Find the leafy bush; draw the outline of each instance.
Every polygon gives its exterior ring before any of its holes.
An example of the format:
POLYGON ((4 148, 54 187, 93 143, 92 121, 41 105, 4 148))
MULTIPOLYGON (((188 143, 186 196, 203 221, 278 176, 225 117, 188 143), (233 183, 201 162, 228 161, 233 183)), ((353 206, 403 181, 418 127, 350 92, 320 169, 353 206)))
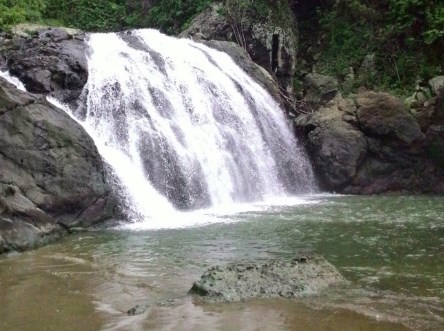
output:
POLYGON ((112 1, 104 0, 97 0, 93 2, 85 0, 47 0, 47 5, 44 12, 44 17, 49 18, 56 19, 65 23, 67 26, 79 28, 89 31, 107 31, 119 29, 124 24, 125 12, 125 1, 117 0, 112 1))
POLYGON ((350 66, 357 70, 367 54, 375 54, 376 58, 375 63, 377 74, 357 81, 355 87, 362 85, 376 89, 388 89, 399 94, 408 94, 410 89, 415 86, 415 81, 419 79, 426 80, 444 71, 442 56, 444 52, 444 2, 431 0, 337 0, 334 7, 327 7, 318 11, 320 34, 328 37, 322 43, 319 60, 319 69, 328 74, 343 78, 350 66))
POLYGON ((149 11, 146 21, 149 26, 158 28, 164 32, 170 34, 176 34, 186 27, 194 17, 196 15, 205 9, 209 4, 213 2, 212 0, 158 0, 149 11))
POLYGON ((41 13, 45 7, 45 0, 0 0, 0 30, 7 30, 14 25, 25 22, 37 22, 41 20, 41 13))

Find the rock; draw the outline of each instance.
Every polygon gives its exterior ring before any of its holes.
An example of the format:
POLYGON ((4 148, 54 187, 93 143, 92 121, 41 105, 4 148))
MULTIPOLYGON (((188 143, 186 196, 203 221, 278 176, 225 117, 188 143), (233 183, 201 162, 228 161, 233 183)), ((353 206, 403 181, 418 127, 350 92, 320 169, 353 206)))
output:
POLYGON ((227 302, 238 301, 256 298, 271 298, 280 297, 291 298, 317 294, 328 287, 342 284, 346 281, 340 274, 337 269, 320 256, 313 255, 301 258, 297 258, 290 262, 274 261, 260 265, 254 263, 232 264, 225 266, 218 266, 208 269, 202 276, 200 280, 195 282, 189 292, 202 297, 208 301, 215 302, 220 301, 227 302))
POLYGON ((373 54, 367 54, 362 62, 357 74, 358 78, 358 81, 365 85, 365 86, 369 87, 373 84, 370 83, 373 78, 377 75, 376 64, 376 57, 375 53, 371 53, 373 54))
POLYGON ((364 135, 356 126, 357 123, 354 103, 340 98, 312 114, 304 124, 297 120, 296 126, 304 133, 307 147, 309 153, 312 157, 315 169, 319 175, 324 188, 331 190, 337 190, 341 188, 351 181, 356 174, 357 170, 366 156, 367 148, 367 144, 364 135))
POLYGON ((128 316, 134 316, 142 314, 149 310, 150 308, 157 307, 174 307, 180 305, 184 303, 184 299, 180 298, 182 299, 169 299, 158 302, 153 304, 149 304, 149 303, 145 304, 137 305, 128 310, 127 313, 128 316))
POLYGON ((240 20, 230 13, 237 11, 226 6, 236 6, 236 3, 214 4, 195 17, 187 29, 182 32, 178 37, 198 39, 202 36, 209 40, 230 41, 238 43, 246 50, 253 61, 265 69, 272 75, 276 77, 281 88, 289 93, 293 93, 293 80, 296 64, 296 57, 298 40, 294 16, 287 1, 278 0, 279 3, 274 5, 281 7, 278 12, 269 8, 264 9, 268 14, 260 19, 247 10, 243 13, 241 25, 235 23, 240 20))
POLYGON ((139 315, 144 313, 149 309, 151 308, 151 305, 147 305, 149 304, 145 305, 137 305, 131 308, 127 311, 127 315, 130 316, 134 316, 139 315))
POLYGON ((419 125, 415 119, 404 107, 403 103, 398 99, 386 93, 369 92, 365 92, 358 95, 356 100, 357 106, 357 117, 362 131, 368 136, 373 137, 397 139, 404 143, 409 144, 418 139, 423 138, 419 125))
POLYGON ((278 85, 271 75, 263 68, 252 61, 247 52, 241 47, 237 44, 233 42, 211 40, 211 41, 202 42, 209 47, 223 52, 228 54, 238 66, 239 66, 251 77, 271 94, 278 102, 282 103, 281 97, 278 85))
POLYGON ((7 60, 5 66, 12 75, 20 79, 30 93, 40 93, 53 95, 65 103, 75 103, 87 80, 88 71, 85 52, 86 46, 84 41, 85 34, 77 30, 58 28, 35 27, 30 37, 26 34, 20 33, 9 39, 3 38, 1 50, 7 60))
POLYGON ((315 73, 311 73, 306 75, 303 79, 303 83, 305 92, 304 100, 309 103, 313 108, 317 108, 320 106, 325 105, 335 97, 338 93, 338 84, 337 80, 331 77, 315 73))
POLYGON ((426 88, 418 86, 416 90, 413 94, 413 95, 409 97, 404 100, 404 103, 407 108, 411 110, 415 109, 419 109, 423 108, 428 100, 430 99, 431 95, 430 91, 426 88))
MULTIPOLYGON (((12 28, 11 32, 15 35, 21 37, 32 37, 42 31, 51 29, 53 28, 47 25, 46 25, 27 23, 21 23, 23 24, 18 24, 12 28)), ((57 27, 56 30, 61 32, 66 33, 71 36, 75 36, 76 35, 81 34, 81 31, 77 29, 64 27, 57 27)))
POLYGON ((441 89, 442 90, 444 87, 444 76, 438 76, 436 77, 435 77, 430 80, 429 81, 429 85, 431 88, 432 92, 436 95, 438 95, 441 89))
POLYGON ((433 100, 430 107, 419 112, 420 126, 416 120, 404 107, 400 100, 387 94, 366 91, 355 96, 355 101, 338 96, 316 112, 296 118, 296 126, 302 137, 324 189, 349 194, 374 194, 394 192, 444 194, 443 138, 441 117, 437 115, 444 104, 444 92, 433 100))
POLYGON ((63 111, 49 104, 43 97, 20 91, 0 77, 0 235, 3 241, 3 246, 0 251, 29 249, 58 238, 69 228, 75 226, 87 227, 112 216, 114 203, 110 195, 110 190, 105 180, 104 166, 93 141, 82 128, 63 111))
POLYGON ((440 165, 444 168, 444 125, 433 125, 428 128, 426 135, 426 142, 428 154, 430 158, 434 160, 440 165))
POLYGON ((424 107, 421 111, 416 114, 416 119, 418 122, 422 131, 422 132, 426 132, 429 127, 433 124, 437 124, 440 125, 444 124, 444 89, 442 89, 437 96, 431 99, 426 103, 425 103, 424 107))
POLYGON ((188 27, 183 31, 179 35, 180 38, 193 38, 197 35, 205 35, 206 39, 215 40, 223 40, 227 41, 231 40, 232 30, 228 23, 226 18, 221 12, 225 9, 221 3, 215 3, 203 10, 200 14, 196 16, 188 27))

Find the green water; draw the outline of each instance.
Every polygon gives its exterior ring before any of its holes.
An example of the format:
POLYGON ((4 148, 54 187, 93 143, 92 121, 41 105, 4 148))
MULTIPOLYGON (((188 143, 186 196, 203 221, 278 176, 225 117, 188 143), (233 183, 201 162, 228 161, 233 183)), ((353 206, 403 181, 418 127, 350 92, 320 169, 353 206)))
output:
POLYGON ((180 330, 406 330, 444 330, 444 197, 390 197, 319 196, 306 198, 311 203, 292 206, 277 206, 221 217, 221 223, 189 228, 151 231, 101 230, 73 235, 55 244, 33 251, 0 258, 0 330, 155 330, 159 329, 180 330), (213 265, 247 260, 264 261, 274 258, 285 259, 311 252, 320 254, 337 267, 349 282, 346 286, 298 300, 262 300, 231 304, 203 305, 185 297, 193 281, 198 279, 206 268, 213 265), (178 298, 186 298, 175 307, 154 307, 141 316, 129 317, 124 313, 134 305, 178 298))

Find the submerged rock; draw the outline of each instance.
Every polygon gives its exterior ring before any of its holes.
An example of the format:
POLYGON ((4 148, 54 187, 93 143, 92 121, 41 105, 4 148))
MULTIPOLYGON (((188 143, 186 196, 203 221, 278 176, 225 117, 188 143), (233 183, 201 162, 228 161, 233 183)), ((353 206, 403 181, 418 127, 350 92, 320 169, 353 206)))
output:
POLYGON ((358 108, 357 112, 358 120, 362 130, 366 136, 389 139, 395 139, 401 143, 410 144, 417 140, 423 138, 420 127, 415 119, 405 108, 401 100, 387 93, 367 92, 357 95, 356 103, 358 108))
POLYGON ((183 304, 185 300, 182 298, 178 299, 169 299, 165 300, 152 304, 145 304, 137 305, 128 310, 127 313, 128 316, 134 316, 139 315, 144 313, 150 309, 156 307, 174 307, 183 304))
POLYGON ((189 293, 203 297, 210 301, 238 301, 256 298, 271 298, 280 297, 289 298, 300 297, 312 294, 316 294, 330 286, 342 284, 345 280, 334 266, 319 256, 314 255, 305 257, 296 258, 290 262, 274 261, 260 265, 254 263, 248 264, 232 264, 225 266, 218 266, 210 268, 202 275, 200 280, 194 283, 189 293))

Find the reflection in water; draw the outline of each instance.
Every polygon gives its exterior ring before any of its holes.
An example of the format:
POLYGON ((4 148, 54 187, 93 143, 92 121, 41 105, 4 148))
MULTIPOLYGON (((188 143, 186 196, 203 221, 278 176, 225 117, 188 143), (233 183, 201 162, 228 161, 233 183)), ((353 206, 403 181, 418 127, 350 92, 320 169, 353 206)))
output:
POLYGON ((76 235, 41 249, 0 259, 0 330, 35 330, 37 325, 44 330, 97 330, 101 329, 130 330, 166 329, 171 330, 191 329, 248 330, 403 330, 407 327, 416 330, 444 330, 444 197, 366 197, 316 196, 309 199, 314 203, 292 206, 274 206, 220 216, 221 222, 202 227, 152 231, 104 230, 76 235), (266 300, 229 304, 203 304, 186 299, 175 307, 160 307, 155 304, 163 300, 184 298, 193 281, 210 265, 248 260, 263 261, 273 258, 287 258, 312 251, 324 255, 351 282, 347 287, 295 301, 283 300, 266 300), (140 316, 128 317, 125 312, 135 304, 151 304, 152 308, 140 316))

